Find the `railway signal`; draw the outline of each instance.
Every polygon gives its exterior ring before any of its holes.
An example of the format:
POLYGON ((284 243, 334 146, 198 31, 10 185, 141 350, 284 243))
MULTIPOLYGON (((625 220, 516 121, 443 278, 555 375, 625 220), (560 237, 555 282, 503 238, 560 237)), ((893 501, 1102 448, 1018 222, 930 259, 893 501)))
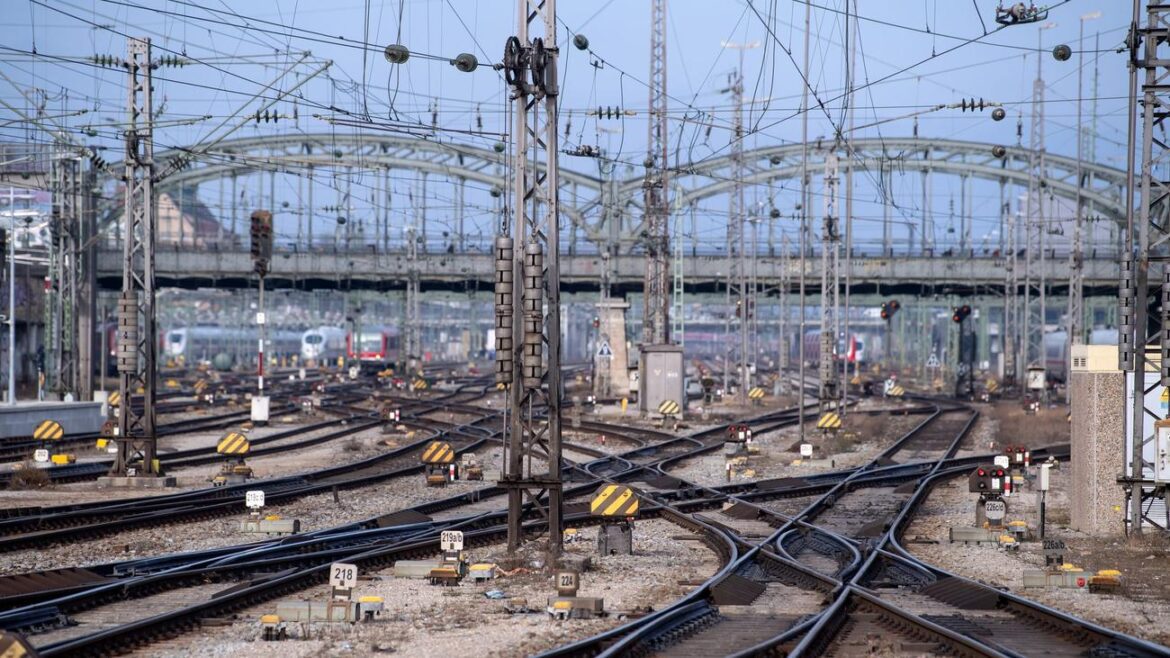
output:
POLYGON ((256 210, 251 215, 251 255, 256 273, 261 277, 266 276, 272 254, 273 240, 273 222, 272 213, 266 210, 256 210))
POLYGON ((889 322, 900 309, 900 302, 897 300, 890 300, 881 304, 880 318, 889 322))
POLYGON ((976 344, 971 322, 965 322, 973 314, 970 305, 965 304, 954 308, 951 321, 959 325, 959 340, 957 352, 958 360, 955 384, 955 395, 957 399, 974 399, 974 372, 976 344))
POLYGON ((954 308, 952 317, 952 321, 956 323, 961 323, 968 318, 971 313, 971 307, 965 304, 954 308))

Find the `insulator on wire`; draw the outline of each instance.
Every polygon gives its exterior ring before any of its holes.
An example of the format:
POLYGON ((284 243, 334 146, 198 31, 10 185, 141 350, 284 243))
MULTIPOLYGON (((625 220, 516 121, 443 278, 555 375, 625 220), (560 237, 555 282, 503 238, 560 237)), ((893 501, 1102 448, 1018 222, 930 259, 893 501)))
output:
POLYGON ((1118 335, 1118 348, 1119 366, 1121 370, 1129 372, 1134 371, 1135 310, 1136 286, 1134 280, 1134 264, 1132 254, 1127 251, 1121 257, 1118 299, 1119 308, 1118 317, 1119 330, 1118 335))
POLYGON ((513 257, 513 239, 501 236, 495 239, 495 313, 496 357, 496 382, 507 384, 512 383, 513 373, 513 257))
POLYGON ((521 355, 521 370, 524 386, 529 389, 538 389, 541 385, 543 370, 543 248, 539 242, 531 242, 525 245, 523 268, 523 341, 521 355))

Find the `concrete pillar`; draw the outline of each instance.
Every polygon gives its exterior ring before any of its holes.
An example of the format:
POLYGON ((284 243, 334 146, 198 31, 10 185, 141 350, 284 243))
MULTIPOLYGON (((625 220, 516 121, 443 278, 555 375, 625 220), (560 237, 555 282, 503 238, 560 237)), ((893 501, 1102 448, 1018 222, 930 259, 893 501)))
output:
POLYGON ((1071 426, 1071 489, 1068 493, 1071 506, 1071 524, 1074 529, 1096 536, 1116 535, 1122 533, 1125 514, 1124 493, 1115 480, 1122 472, 1125 455, 1125 435, 1124 412, 1125 381, 1123 373, 1117 368, 1117 346, 1079 345, 1073 347, 1070 392, 1071 426))
POLYGON ((629 303, 618 300, 609 300, 598 304, 601 338, 607 342, 612 352, 612 358, 597 358, 597 377, 594 383, 595 395, 604 396, 605 392, 598 390, 608 377, 608 396, 629 396, 630 385, 628 367, 628 358, 626 338, 626 312, 629 307, 629 303))

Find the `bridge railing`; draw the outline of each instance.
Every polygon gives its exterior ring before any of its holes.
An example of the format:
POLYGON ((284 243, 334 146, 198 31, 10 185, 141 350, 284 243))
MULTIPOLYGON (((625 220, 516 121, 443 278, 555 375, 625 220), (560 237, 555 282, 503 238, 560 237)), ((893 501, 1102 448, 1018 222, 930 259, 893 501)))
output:
MULTIPOLYGON (((314 236, 311 240, 303 236, 278 235, 274 242, 274 252, 278 254, 379 255, 405 256, 408 251, 406 242, 399 237, 394 239, 368 239, 363 236, 314 236)), ((1007 254, 997 245, 984 245, 961 247, 957 244, 942 244, 934 246, 909 245, 901 244, 884 249, 880 241, 864 240, 854 244, 850 257, 856 259, 902 258, 975 259, 1006 259, 1007 254)), ((229 253, 249 250, 248 236, 227 233, 202 236, 161 231, 156 238, 156 250, 193 250, 229 253)), ((462 254, 490 255, 495 235, 476 234, 463 236, 439 236, 419 242, 418 251, 420 255, 462 254)), ((682 251, 684 257, 723 257, 726 253, 725 244, 685 240, 682 251)), ((1113 244, 1089 244, 1084 253, 1085 261, 1117 261, 1120 252, 1113 244)), ((596 245, 583 239, 574 244, 563 239, 561 253, 571 255, 600 255, 596 245)), ((763 258, 780 258, 784 250, 780 244, 756 244, 754 254, 763 258)), ((1052 260, 1069 260, 1071 250, 1066 244, 1045 249, 1045 258, 1052 260)), ((640 244, 621 244, 620 254, 643 253, 640 244)), ((805 250, 806 258, 819 258, 822 253, 818 243, 805 250)), ((106 241, 106 248, 121 248, 120 236, 113 234, 106 241)), ((790 244, 787 249, 788 258, 800 259, 799 247, 790 244)), ((1021 269, 1026 256, 1026 250, 1017 250, 1021 269)), ((747 254, 754 252, 749 244, 747 254)))

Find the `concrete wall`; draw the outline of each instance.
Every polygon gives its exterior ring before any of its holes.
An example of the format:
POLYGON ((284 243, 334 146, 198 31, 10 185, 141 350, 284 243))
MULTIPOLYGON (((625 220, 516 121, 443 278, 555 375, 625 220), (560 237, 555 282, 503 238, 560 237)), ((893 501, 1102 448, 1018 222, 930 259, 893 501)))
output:
POLYGON ((33 431, 38 424, 45 420, 53 420, 60 423, 67 437, 77 434, 95 433, 100 430, 105 418, 102 414, 103 402, 20 402, 14 406, 0 405, 0 438, 20 438, 31 439, 33 431))
POLYGON ((1071 434, 1071 482, 1075 484, 1069 494, 1071 506, 1071 523, 1073 528, 1097 536, 1122 534, 1124 510, 1124 493, 1115 480, 1122 471, 1124 454, 1124 375, 1120 372, 1075 372, 1071 373, 1070 406, 1072 419, 1071 434))

